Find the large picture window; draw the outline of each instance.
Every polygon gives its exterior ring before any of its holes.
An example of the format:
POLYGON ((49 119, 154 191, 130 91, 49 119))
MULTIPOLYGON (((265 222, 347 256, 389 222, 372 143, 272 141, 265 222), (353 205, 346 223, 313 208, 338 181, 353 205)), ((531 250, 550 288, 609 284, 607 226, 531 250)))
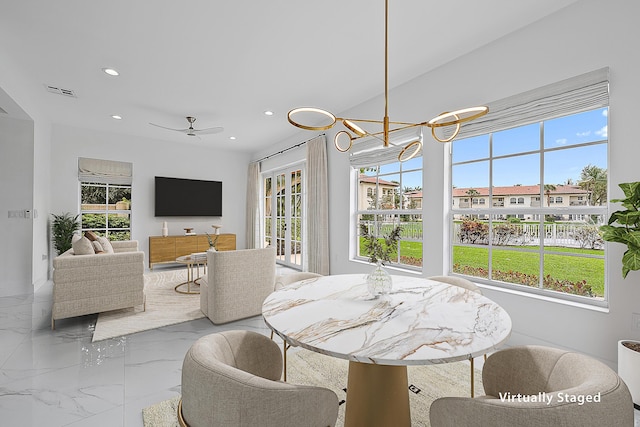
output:
POLYGON ((91 230, 112 240, 131 240, 131 185, 116 185, 81 182, 81 217, 82 231, 91 230))
POLYGON ((608 107, 603 107, 465 138, 452 142, 451 272, 468 276, 478 281, 570 299, 587 300, 595 303, 606 300, 605 267, 605 250, 599 227, 606 222, 607 209, 608 107), (484 206, 475 200, 485 200, 484 206))
POLYGON ((356 187, 357 197, 356 226, 358 233, 355 243, 357 259, 368 259, 368 254, 365 249, 361 235, 363 228, 370 234, 382 239, 392 231, 397 225, 401 227, 400 239, 391 260, 394 266, 409 269, 420 269, 422 265, 422 229, 422 157, 417 157, 403 163, 395 162, 356 168, 357 174, 357 183, 356 187))
POLYGON ((131 240, 132 173, 133 169, 132 163, 98 159, 84 158, 78 158, 78 177, 80 184, 80 202, 81 228, 83 232, 89 230, 113 240, 131 240))

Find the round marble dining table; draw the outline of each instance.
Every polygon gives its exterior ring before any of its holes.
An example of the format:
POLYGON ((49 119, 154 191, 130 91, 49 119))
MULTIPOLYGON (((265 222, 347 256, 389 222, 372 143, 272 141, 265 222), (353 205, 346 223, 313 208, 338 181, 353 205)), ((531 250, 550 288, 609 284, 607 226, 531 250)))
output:
POLYGON ((323 276, 296 282, 270 294, 263 303, 262 312, 266 324, 289 344, 327 355, 349 360, 345 427, 411 426, 408 389, 407 365, 424 365, 468 360, 499 348, 510 337, 512 322, 506 311, 496 303, 478 293, 448 284, 422 278, 392 275, 393 287, 390 293, 374 299, 368 293, 364 274, 323 276))

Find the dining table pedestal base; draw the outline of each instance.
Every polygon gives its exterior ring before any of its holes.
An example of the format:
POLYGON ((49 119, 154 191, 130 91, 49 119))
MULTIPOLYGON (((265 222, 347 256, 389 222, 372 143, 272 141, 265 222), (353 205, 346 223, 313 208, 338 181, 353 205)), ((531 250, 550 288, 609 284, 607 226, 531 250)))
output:
POLYGON ((379 365, 375 364, 350 361, 348 375, 345 417, 344 427, 410 427, 411 423, 409 399, 407 370, 406 366, 379 365))

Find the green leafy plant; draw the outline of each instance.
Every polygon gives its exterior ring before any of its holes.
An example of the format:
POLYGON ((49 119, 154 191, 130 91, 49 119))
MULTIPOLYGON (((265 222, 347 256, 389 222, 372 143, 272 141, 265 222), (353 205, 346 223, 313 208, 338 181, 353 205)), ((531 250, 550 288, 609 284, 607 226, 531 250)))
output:
POLYGON ((360 226, 361 231, 360 235, 363 239, 363 245, 365 253, 369 255, 369 262, 376 263, 379 261, 385 264, 385 262, 391 262, 391 256, 396 254, 398 241, 402 230, 402 226, 397 226, 382 238, 379 237, 369 232, 369 228, 366 223, 361 223, 360 226))
MULTIPOLYGON (((586 280, 573 281, 565 279, 558 279, 554 278, 550 275, 543 276, 543 288, 570 294, 593 297, 594 293, 591 285, 588 284, 586 280)), ((539 276, 511 270, 507 271, 492 270, 492 279, 500 281, 534 287, 539 287, 539 276)), ((489 278, 489 272, 487 268, 481 267, 476 267, 457 264, 453 264, 453 272, 471 276, 489 278)))
POLYGON ((78 221, 78 215, 73 216, 67 212, 59 215, 52 214, 53 218, 52 225, 52 237, 54 242, 54 246, 58 254, 60 254, 73 247, 71 242, 73 234, 81 227, 78 221))
POLYGON ((211 237, 208 233, 205 233, 207 237, 210 248, 213 248, 217 250, 216 246, 215 246, 219 237, 219 235, 215 235, 215 237, 213 240, 211 237))
POLYGON ((627 247, 622 259, 622 272, 624 279, 631 270, 640 270, 640 182, 620 183, 619 186, 625 194, 625 199, 614 199, 610 202, 617 203, 621 203, 625 210, 613 212, 609 218, 608 224, 599 227, 603 234, 602 238, 606 241, 625 244, 627 247))

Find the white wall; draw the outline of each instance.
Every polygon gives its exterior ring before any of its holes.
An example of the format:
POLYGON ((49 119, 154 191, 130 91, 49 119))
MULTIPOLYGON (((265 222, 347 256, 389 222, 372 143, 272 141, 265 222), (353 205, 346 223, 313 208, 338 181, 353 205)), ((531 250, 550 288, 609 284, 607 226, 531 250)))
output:
MULTIPOLYGON (((622 196, 616 183, 639 180, 637 161, 640 155, 640 146, 637 142, 637 101, 640 97, 640 87, 637 83, 640 57, 628 48, 626 41, 640 39, 640 31, 635 19, 640 13, 640 4, 621 0, 608 1, 584 0, 512 34, 447 64, 391 91, 389 101, 391 121, 423 121, 444 111, 493 101, 606 66, 610 66, 610 138, 609 175, 611 186, 610 198, 622 196)), ((609 287, 609 310, 605 312, 488 289, 484 293, 505 307, 512 317, 513 329, 511 344, 540 343, 577 350, 594 356, 612 365, 616 363, 616 341, 623 338, 640 338, 640 331, 631 330, 631 313, 640 311, 640 272, 632 272, 625 281, 621 276, 620 262, 624 248, 617 244, 609 244, 607 272, 609 287)), ((425 139, 424 208, 424 277, 442 273, 448 266, 446 210, 448 206, 445 188, 449 186, 448 169, 445 165, 447 146, 432 141, 428 135, 425 139)), ((332 149, 329 141, 330 234, 331 274, 366 272, 370 266, 349 260, 349 208, 350 202, 348 157, 332 149)), ((341 117, 382 118, 383 98, 379 97, 345 112, 337 112, 341 117)), ((309 138, 309 131, 282 143, 281 147, 309 138)), ((327 137, 332 142, 334 131, 328 130, 327 137)))
MULTIPOLYGON (((51 213, 79 212, 79 185, 77 175, 77 158, 83 157, 122 161, 133 163, 132 207, 132 239, 139 241, 140 248, 146 252, 145 264, 148 268, 148 237, 161 235, 162 222, 167 220, 170 235, 183 235, 185 227, 193 227, 196 233, 213 233, 212 224, 222 224, 221 232, 237 234, 237 248, 245 248, 245 222, 246 178, 249 155, 245 153, 220 150, 214 147, 207 148, 188 140, 188 136, 178 135, 175 142, 166 142, 130 136, 83 129, 54 124, 51 154, 51 213), (154 217, 154 176, 160 176, 223 181, 223 217, 154 217)), ((195 193, 192 197, 201 197, 195 193)))
POLYGON ((8 211, 20 211, 31 210, 33 193, 33 121, 20 119, 8 118, 0 116, 0 243, 0 270, 3 276, 0 291, 0 296, 31 293, 32 221, 24 217, 16 218, 8 218, 8 211))
POLYGON ((7 185, 10 190, 1 196, 0 226, 1 233, 9 237, 0 239, 0 258, 7 262, 8 268, 2 268, 2 272, 9 271, 10 280, 0 282, 0 296, 32 293, 34 289, 46 282, 48 274, 48 240, 49 166, 50 124, 47 116, 33 100, 37 98, 34 94, 41 87, 35 87, 25 79, 20 69, 6 52, 0 52, 0 106, 9 113, 0 132, 0 167, 3 185, 7 185), (38 215, 30 219, 8 220, 7 210, 28 210, 38 215), (16 141, 16 134, 23 136, 16 141), (17 171, 14 178, 10 171, 17 171))

